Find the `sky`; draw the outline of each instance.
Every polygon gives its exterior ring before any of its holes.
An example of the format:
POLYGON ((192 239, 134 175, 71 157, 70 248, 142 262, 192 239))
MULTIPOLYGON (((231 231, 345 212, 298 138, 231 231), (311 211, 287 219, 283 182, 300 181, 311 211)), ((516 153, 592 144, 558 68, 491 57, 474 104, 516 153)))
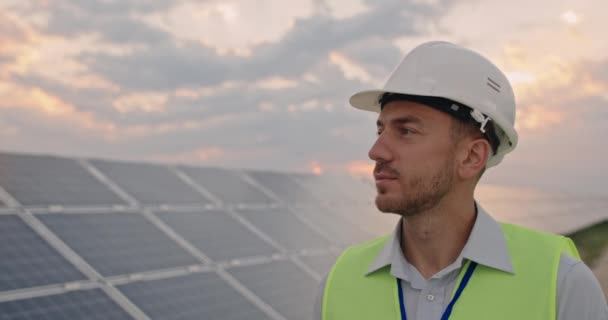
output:
POLYGON ((375 138, 375 114, 356 110, 348 106, 348 98, 358 90, 379 88, 402 57, 415 46, 429 40, 444 40, 460 44, 482 53, 503 70, 513 84, 517 102, 516 127, 520 135, 518 147, 498 166, 487 171, 481 182, 520 185, 585 193, 608 194, 608 175, 608 39, 605 34, 608 3, 604 0, 511 0, 291 0, 171 0, 1 0, 0 5, 0 150, 5 151, 83 157, 317 173, 342 173, 370 176, 373 164, 366 155, 375 138))

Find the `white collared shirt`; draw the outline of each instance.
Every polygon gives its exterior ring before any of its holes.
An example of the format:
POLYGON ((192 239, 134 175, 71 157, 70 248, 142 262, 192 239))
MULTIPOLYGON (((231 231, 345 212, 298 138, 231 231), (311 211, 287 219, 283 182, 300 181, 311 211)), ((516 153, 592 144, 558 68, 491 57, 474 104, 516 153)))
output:
MULTIPOLYGON (((407 318, 411 320, 439 320, 450 301, 452 293, 462 266, 468 260, 474 261, 480 264, 510 273, 514 272, 501 225, 488 214, 478 205, 478 213, 470 235, 461 253, 454 262, 438 272, 429 279, 425 279, 415 267, 408 262, 402 253, 400 244, 401 232, 400 221, 384 246, 368 269, 367 274, 389 265, 391 275, 400 279, 403 290, 407 318)), ((601 288, 593 273, 584 263, 565 254, 561 256, 558 272, 558 277, 556 301, 557 320, 608 320, 608 307, 601 288)), ((315 306, 313 319, 321 320, 323 295, 326 277, 320 287, 315 306)))

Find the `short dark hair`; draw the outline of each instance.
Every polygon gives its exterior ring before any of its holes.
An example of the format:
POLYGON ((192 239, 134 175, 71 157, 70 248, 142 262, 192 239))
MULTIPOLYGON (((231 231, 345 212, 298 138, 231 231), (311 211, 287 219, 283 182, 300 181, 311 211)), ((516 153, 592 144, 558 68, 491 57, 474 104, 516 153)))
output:
MULTIPOLYGON (((465 105, 447 98, 415 95, 385 92, 378 99, 381 111, 387 103, 394 101, 410 101, 420 103, 452 115, 457 120, 456 124, 453 128, 454 137, 460 137, 461 133, 476 132, 480 132, 479 127, 480 124, 470 115, 473 109, 465 105)), ((494 154, 496 154, 500 142, 495 129, 494 122, 491 120, 484 125, 485 133, 482 133, 483 137, 488 141, 494 154)))

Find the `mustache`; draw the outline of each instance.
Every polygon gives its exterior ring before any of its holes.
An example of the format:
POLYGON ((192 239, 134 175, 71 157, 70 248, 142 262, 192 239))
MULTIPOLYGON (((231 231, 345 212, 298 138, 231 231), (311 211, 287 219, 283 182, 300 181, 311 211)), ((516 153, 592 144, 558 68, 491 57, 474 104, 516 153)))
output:
POLYGON ((385 163, 383 162, 376 162, 376 164, 374 168, 374 174, 384 173, 392 176, 397 177, 399 176, 399 172, 385 163))

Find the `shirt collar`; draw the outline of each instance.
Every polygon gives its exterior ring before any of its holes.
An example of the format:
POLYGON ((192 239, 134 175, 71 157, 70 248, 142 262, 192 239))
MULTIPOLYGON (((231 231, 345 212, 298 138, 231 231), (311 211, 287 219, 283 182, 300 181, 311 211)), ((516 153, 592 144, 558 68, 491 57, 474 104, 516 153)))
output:
MULTIPOLYGON (((480 264, 509 273, 515 273, 512 264, 503 231, 499 223, 495 220, 480 206, 476 203, 478 211, 476 219, 470 235, 461 253, 455 261, 462 261, 463 258, 474 261, 480 264)), ((367 275, 391 264, 391 274, 396 275, 393 269, 393 264, 406 264, 405 268, 410 266, 403 256, 400 245, 401 227, 401 220, 399 220, 396 227, 375 259, 369 267, 366 274, 367 275)), ((400 270, 405 266, 400 265, 400 270)))

